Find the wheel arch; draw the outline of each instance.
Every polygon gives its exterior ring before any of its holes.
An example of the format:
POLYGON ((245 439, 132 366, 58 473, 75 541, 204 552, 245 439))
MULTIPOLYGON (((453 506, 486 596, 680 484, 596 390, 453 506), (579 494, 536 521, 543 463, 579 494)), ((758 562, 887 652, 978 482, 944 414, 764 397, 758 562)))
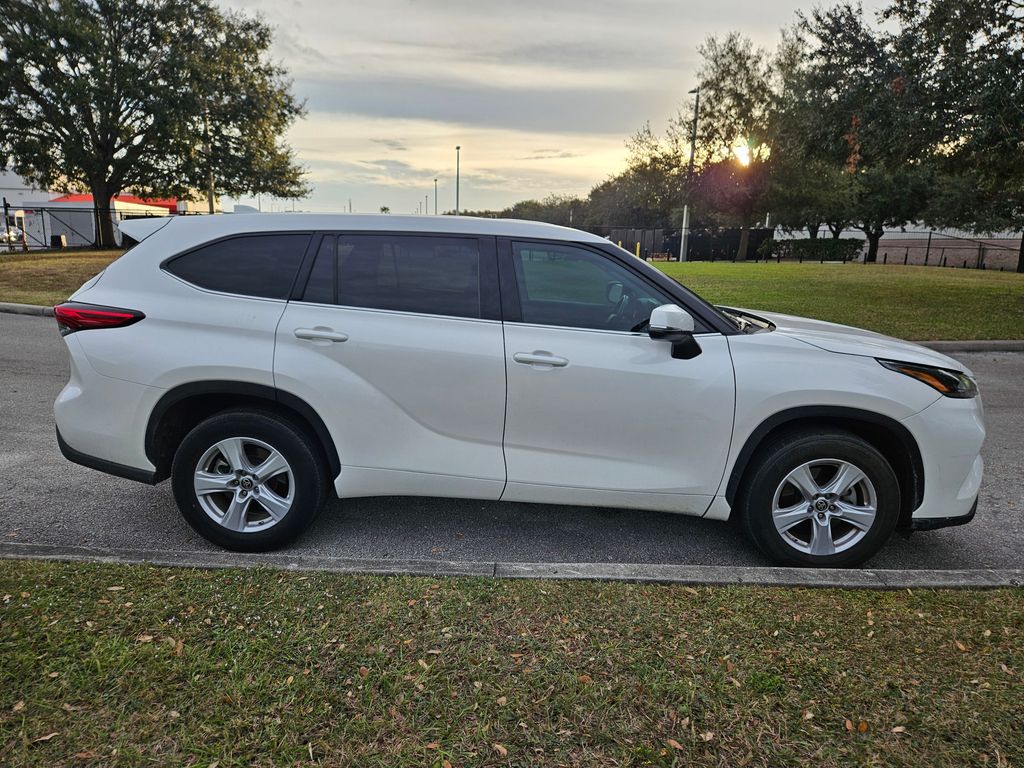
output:
POLYGON ((727 481, 725 496, 730 506, 734 505, 751 461, 769 438, 782 432, 802 428, 841 428, 861 437, 882 453, 895 472, 900 485, 901 505, 898 528, 909 528, 913 511, 919 507, 924 497, 924 468, 919 446, 908 429, 893 418, 873 412, 844 406, 803 406, 782 411, 767 418, 752 431, 737 456, 727 481))
POLYGON ((334 441, 319 414, 304 400, 288 392, 272 387, 253 383, 224 380, 209 380, 182 384, 167 391, 156 404, 150 414, 145 434, 145 454, 155 467, 155 483, 168 478, 174 453, 184 436, 201 421, 223 410, 249 405, 288 417, 300 427, 307 430, 319 446, 333 478, 340 473, 340 461, 334 441))

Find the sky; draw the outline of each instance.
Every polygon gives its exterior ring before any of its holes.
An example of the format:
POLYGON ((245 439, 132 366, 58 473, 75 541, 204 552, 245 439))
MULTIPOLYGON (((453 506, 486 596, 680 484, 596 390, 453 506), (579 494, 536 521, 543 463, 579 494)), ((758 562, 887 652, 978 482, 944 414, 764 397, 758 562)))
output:
MULTIPOLYGON (((811 9, 812 3, 787 0, 719 0, 713 3, 682 0, 333 0, 221 0, 225 7, 259 14, 277 30, 271 55, 290 72, 295 96, 305 100, 308 115, 293 126, 287 137, 315 190, 309 198, 294 203, 298 210, 343 211, 375 212, 386 205, 395 213, 433 212, 435 177, 440 211, 455 207, 456 145, 461 146, 460 208, 473 210, 502 208, 519 200, 556 193, 585 195, 591 187, 625 167, 627 138, 647 122, 661 133, 695 84, 699 44, 709 36, 739 30, 764 47, 774 47, 780 28, 794 22, 798 8, 811 9)), ((291 210, 292 201, 241 199, 264 210, 291 210)), ((881 4, 866 0, 864 10, 872 12, 881 4)))

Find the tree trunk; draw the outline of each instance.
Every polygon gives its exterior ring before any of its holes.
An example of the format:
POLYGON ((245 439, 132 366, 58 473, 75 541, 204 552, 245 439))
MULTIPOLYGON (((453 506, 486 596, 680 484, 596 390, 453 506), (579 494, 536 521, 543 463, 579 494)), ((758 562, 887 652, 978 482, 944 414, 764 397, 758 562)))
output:
POLYGON ((737 261, 745 261, 747 258, 747 254, 749 243, 750 228, 748 224, 744 224, 741 229, 741 233, 740 238, 737 255, 737 261))
POLYGON ((815 240, 818 239, 819 231, 821 226, 820 223, 815 223, 811 224, 808 224, 806 228, 808 229, 809 239, 815 240))
POLYGON ((106 182, 91 186, 94 206, 95 246, 99 248, 112 248, 116 246, 116 242, 114 234, 114 226, 112 216, 111 199, 114 193, 106 182))
POLYGON ((1024 273, 1024 233, 1022 233, 1021 242, 1019 253, 1017 268, 1017 273, 1024 273))
POLYGON ((831 224, 831 223, 827 225, 830 231, 833 240, 839 240, 843 230, 843 226, 841 223, 837 224, 831 224))
POLYGON ((882 232, 871 231, 866 233, 869 245, 868 253, 865 259, 868 262, 877 262, 877 257, 880 240, 882 236, 882 232))

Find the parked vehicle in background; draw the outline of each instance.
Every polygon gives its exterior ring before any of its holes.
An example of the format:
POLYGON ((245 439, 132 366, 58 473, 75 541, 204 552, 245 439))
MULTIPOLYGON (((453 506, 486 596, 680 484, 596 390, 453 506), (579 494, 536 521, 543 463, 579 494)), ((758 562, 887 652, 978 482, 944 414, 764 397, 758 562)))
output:
POLYGON ((713 307, 665 275, 600 237, 552 225, 461 217, 261 215, 138 220, 121 225, 139 244, 54 310, 71 357, 71 379, 54 404, 60 448, 71 461, 150 484, 169 478, 183 516, 202 536, 231 549, 261 551, 285 545, 306 529, 330 492, 341 498, 405 494, 662 510, 737 522, 776 563, 850 567, 873 555, 893 532, 961 524, 973 517, 982 473, 983 409, 972 374, 955 360, 916 345, 849 327, 763 312, 713 307))

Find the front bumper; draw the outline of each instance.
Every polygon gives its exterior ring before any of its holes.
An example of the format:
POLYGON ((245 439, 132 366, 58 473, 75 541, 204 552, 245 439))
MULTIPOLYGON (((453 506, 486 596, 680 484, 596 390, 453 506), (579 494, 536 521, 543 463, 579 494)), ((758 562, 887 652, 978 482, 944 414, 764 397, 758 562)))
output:
POLYGON ((984 470, 984 465, 981 450, 985 435, 981 398, 959 399, 940 397, 934 404, 901 422, 911 432, 920 450, 924 480, 924 495, 917 509, 913 511, 909 526, 910 530, 925 530, 970 522, 975 512, 984 470))

